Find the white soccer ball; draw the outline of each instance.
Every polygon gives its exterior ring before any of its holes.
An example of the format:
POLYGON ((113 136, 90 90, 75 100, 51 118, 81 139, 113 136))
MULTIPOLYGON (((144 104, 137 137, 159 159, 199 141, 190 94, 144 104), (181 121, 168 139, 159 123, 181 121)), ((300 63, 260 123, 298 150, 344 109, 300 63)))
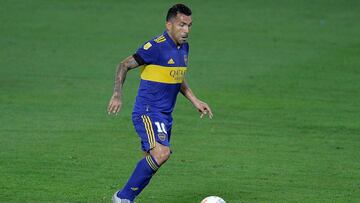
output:
POLYGON ((208 197, 207 197, 200 202, 203 203, 226 203, 225 200, 224 200, 221 198, 217 196, 210 196, 208 197))

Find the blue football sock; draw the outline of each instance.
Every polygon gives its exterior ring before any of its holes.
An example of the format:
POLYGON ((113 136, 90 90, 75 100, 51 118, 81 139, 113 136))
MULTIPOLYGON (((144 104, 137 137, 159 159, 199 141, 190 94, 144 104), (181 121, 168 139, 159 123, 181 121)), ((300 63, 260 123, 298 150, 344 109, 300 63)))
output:
POLYGON ((135 198, 146 186, 159 167, 159 166, 155 160, 150 154, 143 159, 139 161, 131 176, 126 184, 122 190, 117 193, 117 196, 122 199, 127 199, 133 201, 135 198))

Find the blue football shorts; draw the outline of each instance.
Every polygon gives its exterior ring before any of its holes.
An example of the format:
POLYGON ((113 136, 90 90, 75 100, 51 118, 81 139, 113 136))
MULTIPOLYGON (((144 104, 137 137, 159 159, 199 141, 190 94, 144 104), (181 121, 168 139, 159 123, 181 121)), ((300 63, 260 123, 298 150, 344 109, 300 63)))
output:
POLYGON ((143 151, 148 152, 156 146, 156 142, 166 146, 170 147, 170 140, 172 124, 172 120, 171 116, 164 115, 159 113, 149 113, 141 114, 133 113, 132 118, 133 124, 136 131, 141 140, 141 147, 143 151))

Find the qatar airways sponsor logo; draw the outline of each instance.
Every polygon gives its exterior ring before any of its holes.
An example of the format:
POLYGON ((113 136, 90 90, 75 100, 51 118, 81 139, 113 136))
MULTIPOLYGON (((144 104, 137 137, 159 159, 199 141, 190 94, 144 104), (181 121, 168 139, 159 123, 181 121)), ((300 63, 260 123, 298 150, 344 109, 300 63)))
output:
POLYGON ((176 80, 183 80, 184 77, 186 73, 186 70, 182 70, 178 69, 180 70, 171 70, 170 72, 170 76, 176 80))

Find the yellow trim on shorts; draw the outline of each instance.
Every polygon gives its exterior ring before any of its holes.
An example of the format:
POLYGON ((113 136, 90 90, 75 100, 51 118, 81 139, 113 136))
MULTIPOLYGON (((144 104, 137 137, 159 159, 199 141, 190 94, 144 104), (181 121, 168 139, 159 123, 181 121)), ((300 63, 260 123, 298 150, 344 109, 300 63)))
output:
POLYGON ((148 121, 148 125, 149 123, 150 128, 149 130, 151 134, 150 133, 150 138, 151 136, 153 146, 150 147, 153 148, 156 146, 156 142, 153 128, 152 125, 152 121, 151 123, 150 117, 145 115, 145 119, 149 120, 148 121))
POLYGON ((148 138, 149 143, 150 145, 150 149, 154 148, 156 145, 156 143, 151 121, 149 117, 145 115, 140 116, 142 117, 143 121, 146 131, 148 138))
POLYGON ((171 67, 156 65, 146 65, 142 68, 141 75, 141 79, 155 82, 159 82, 169 84, 178 84, 183 82, 187 69, 187 67, 171 67))

